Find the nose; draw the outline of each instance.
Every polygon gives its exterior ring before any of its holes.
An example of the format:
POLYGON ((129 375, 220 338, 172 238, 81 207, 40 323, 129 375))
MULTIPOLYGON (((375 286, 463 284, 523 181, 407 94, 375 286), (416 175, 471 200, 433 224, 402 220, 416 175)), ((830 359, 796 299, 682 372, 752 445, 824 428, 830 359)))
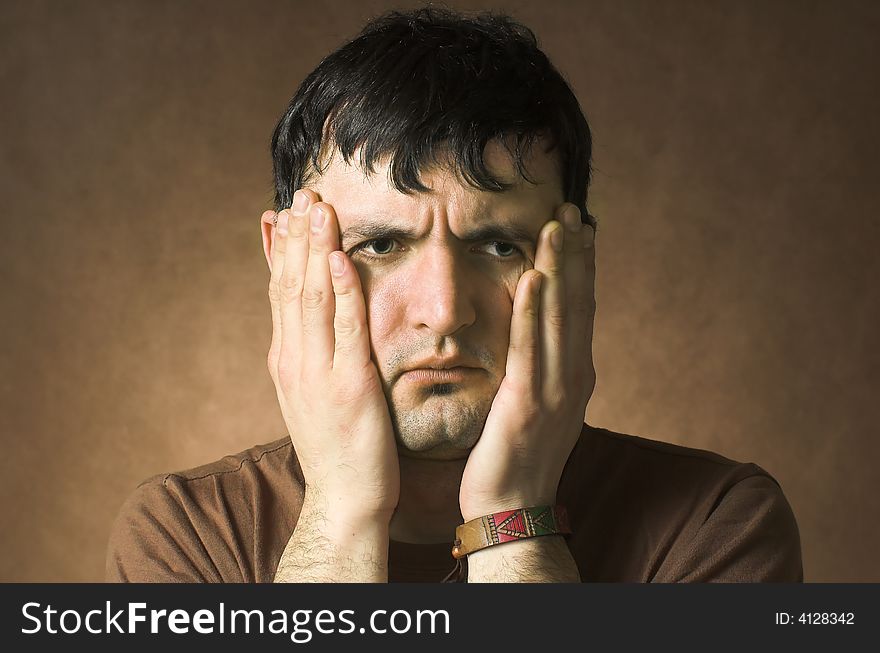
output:
POLYGON ((455 254, 442 244, 430 245, 428 250, 418 261, 418 265, 407 293, 408 316, 412 325, 417 329, 430 331, 438 336, 450 336, 474 323, 476 316, 476 309, 473 299, 473 278, 469 284, 467 272, 461 264, 457 264, 455 254))

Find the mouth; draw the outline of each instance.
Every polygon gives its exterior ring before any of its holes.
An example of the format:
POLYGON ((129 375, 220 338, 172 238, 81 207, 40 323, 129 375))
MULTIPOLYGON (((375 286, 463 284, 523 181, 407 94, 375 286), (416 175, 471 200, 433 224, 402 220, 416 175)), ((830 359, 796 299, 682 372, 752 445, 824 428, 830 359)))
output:
POLYGON ((427 367, 417 368, 406 371, 401 375, 401 379, 409 383, 422 384, 452 384, 465 382, 481 371, 479 368, 460 366, 440 368, 427 367))

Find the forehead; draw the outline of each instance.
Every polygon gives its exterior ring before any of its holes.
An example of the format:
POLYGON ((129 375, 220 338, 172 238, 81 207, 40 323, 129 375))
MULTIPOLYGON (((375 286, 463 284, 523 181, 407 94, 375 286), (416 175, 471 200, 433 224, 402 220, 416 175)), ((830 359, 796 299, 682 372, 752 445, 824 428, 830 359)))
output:
POLYGON ((395 188, 389 177, 390 159, 378 162, 372 175, 365 171, 356 163, 359 151, 349 165, 338 152, 333 152, 323 174, 315 176, 308 186, 320 194, 322 200, 334 205, 342 230, 362 217, 375 218, 379 214, 392 218, 412 218, 428 213, 440 213, 447 216, 451 222, 468 222, 493 216, 522 219, 537 229, 552 217, 553 209, 563 201, 560 170, 555 152, 545 152, 545 141, 538 141, 524 160, 525 170, 534 183, 524 180, 518 173, 513 159, 501 143, 491 140, 484 152, 484 161, 489 171, 498 179, 512 186, 503 192, 492 192, 475 188, 462 180, 449 163, 423 170, 420 179, 431 191, 405 194, 395 188))

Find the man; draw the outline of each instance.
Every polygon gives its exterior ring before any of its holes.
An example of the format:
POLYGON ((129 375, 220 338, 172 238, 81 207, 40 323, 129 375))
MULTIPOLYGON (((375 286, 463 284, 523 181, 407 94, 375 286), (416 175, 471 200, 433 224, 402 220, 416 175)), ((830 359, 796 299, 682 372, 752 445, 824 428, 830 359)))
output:
POLYGON ((392 13, 370 23, 359 37, 326 58, 302 84, 272 136, 277 210, 264 213, 260 225, 270 276, 273 335, 267 363, 290 436, 187 472, 160 475, 143 483, 123 507, 112 534, 107 562, 108 579, 137 581, 470 581, 802 581, 798 527, 780 487, 763 469, 713 454, 589 427, 583 419, 595 382, 591 351, 594 308, 594 221, 586 211, 591 151, 590 129, 570 88, 538 49, 531 31, 502 16, 467 17, 427 8, 408 14, 392 13))

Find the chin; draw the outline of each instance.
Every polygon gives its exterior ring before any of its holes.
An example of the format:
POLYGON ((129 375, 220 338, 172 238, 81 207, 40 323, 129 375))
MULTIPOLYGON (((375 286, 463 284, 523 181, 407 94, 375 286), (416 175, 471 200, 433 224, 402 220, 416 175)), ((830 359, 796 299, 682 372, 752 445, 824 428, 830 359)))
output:
POLYGON ((470 455, 470 448, 466 449, 462 449, 443 444, 424 450, 420 451, 409 449, 398 442, 398 453, 400 457, 418 460, 447 461, 464 460, 470 455))
POLYGON ((477 398, 461 397, 440 384, 431 395, 415 405, 400 405, 392 402, 390 406, 397 444, 400 455, 413 458, 440 460, 453 460, 466 458, 481 436, 491 404, 491 398, 477 398))

